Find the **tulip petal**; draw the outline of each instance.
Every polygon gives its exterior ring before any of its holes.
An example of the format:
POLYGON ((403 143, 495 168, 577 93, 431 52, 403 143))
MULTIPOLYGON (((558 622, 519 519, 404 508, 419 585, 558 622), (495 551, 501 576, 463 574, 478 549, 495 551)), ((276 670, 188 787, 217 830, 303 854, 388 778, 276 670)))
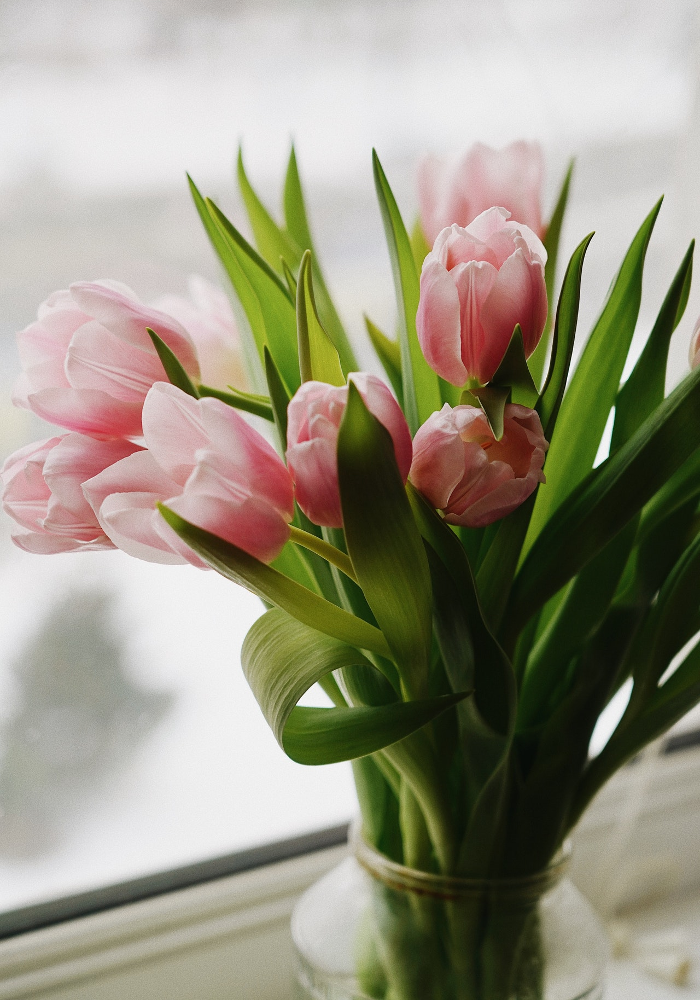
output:
MULTIPOLYGON (((276 509, 255 499, 246 498, 237 503, 230 499, 202 494, 188 489, 183 494, 167 503, 169 507, 186 520, 242 549, 261 561, 269 563, 279 554, 289 537, 289 526, 276 509)), ((163 534, 168 537, 165 529, 172 531, 161 518, 163 534)))
POLYGON ((303 511, 315 524, 328 527, 342 527, 342 511, 340 501, 338 480, 336 444, 323 438, 318 438, 311 441, 303 441, 287 450, 288 464, 296 486, 296 499, 303 511))
POLYGON ((82 484, 83 493, 95 513, 99 516, 100 510, 107 497, 113 494, 147 494, 155 496, 162 501, 177 494, 181 488, 158 464, 150 451, 139 450, 108 467, 82 484))
POLYGON ((518 249, 503 265, 499 271, 492 289, 481 310, 481 319, 486 339, 486 345, 480 366, 484 378, 490 378, 497 369, 504 355, 516 324, 521 324, 526 357, 530 355, 539 342, 547 315, 547 301, 543 265, 537 260, 528 260, 523 249, 518 249))
POLYGON ((12 540, 15 545, 26 552, 44 555, 78 551, 91 551, 115 548, 110 540, 103 535, 98 540, 91 542, 82 542, 69 538, 41 532, 17 532, 12 534, 12 540))
POLYGON ((199 368, 193 344, 185 329, 174 319, 161 312, 143 306, 136 298, 100 282, 79 282, 70 286, 70 292, 74 300, 83 311, 94 318, 118 338, 149 353, 155 352, 146 329, 151 328, 171 349, 191 377, 199 379, 199 368))
POLYGON ((167 564, 183 564, 188 560, 176 553, 158 531, 162 518, 155 505, 164 498, 152 493, 131 492, 122 494, 118 493, 109 495, 102 504, 98 516, 104 531, 116 546, 132 556, 151 562, 167 564))
POLYGON ((128 456, 143 449, 126 439, 99 440, 75 433, 71 433, 64 436, 51 451, 44 464, 43 476, 52 494, 63 507, 75 516, 84 518, 93 512, 84 495, 82 484, 128 456))
POLYGON ((173 480, 183 486, 196 464, 196 451, 208 447, 210 442, 203 423, 200 402, 169 383, 157 382, 149 392, 143 405, 143 433, 147 445, 162 468, 173 480))
POLYGON ((416 321, 417 334, 424 355, 430 366, 443 378, 454 385, 461 386, 466 383, 469 373, 462 360, 460 325, 460 300, 454 280, 444 267, 429 254, 424 264, 420 280, 420 298, 416 321))
POLYGON ((28 395, 28 403, 35 414, 50 422, 79 433, 108 437, 131 437, 141 434, 141 405, 121 402, 97 390, 62 388, 46 388, 28 395))
MULTIPOLYGON (((496 370, 497 365, 491 370, 489 360, 490 355, 494 352, 494 346, 485 332, 481 318, 483 307, 497 279, 498 272, 493 265, 484 261, 472 261, 458 265, 450 274, 457 292, 460 308, 460 350, 463 367, 470 377, 476 376, 483 382, 487 382, 496 370)), ((510 337, 507 338, 499 358, 499 362, 506 350, 510 337)))
POLYGON ((411 466, 410 477, 413 484, 431 503, 437 509, 444 509, 448 505, 451 495, 462 479, 464 472, 464 447, 456 427, 452 409, 446 403, 442 410, 432 415, 417 431, 413 444, 413 461, 411 466))
POLYGON ((92 321, 85 324, 74 334, 66 356, 65 369, 69 382, 74 388, 100 390, 123 402, 141 404, 154 382, 166 380, 165 372, 157 355, 129 344, 114 335, 98 322, 92 321))
POLYGON ((249 492, 259 495, 272 504, 289 520, 294 516, 294 492, 290 473, 273 447, 239 414, 221 401, 211 398, 205 398, 200 401, 200 408, 203 424, 211 443, 210 454, 219 453, 218 465, 229 480, 244 484, 249 492))

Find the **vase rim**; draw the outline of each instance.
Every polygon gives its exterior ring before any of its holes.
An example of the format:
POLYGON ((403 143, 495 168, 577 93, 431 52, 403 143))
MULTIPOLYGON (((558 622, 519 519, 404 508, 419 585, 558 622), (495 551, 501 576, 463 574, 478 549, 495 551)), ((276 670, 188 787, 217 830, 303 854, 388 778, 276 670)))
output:
POLYGON ((490 878, 435 874, 411 868, 394 861, 369 844, 363 835, 361 820, 351 823, 349 842, 352 851, 359 864, 374 878, 397 890, 448 900, 455 900, 478 896, 492 898, 537 899, 558 884, 568 869, 571 856, 571 843, 567 839, 545 870, 530 875, 490 878))

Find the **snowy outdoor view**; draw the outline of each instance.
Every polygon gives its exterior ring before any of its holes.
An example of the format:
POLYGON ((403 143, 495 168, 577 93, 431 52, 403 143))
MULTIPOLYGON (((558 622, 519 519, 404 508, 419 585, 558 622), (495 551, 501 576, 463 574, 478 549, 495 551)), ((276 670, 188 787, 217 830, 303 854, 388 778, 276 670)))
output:
MULTIPOLYGON (((668 195, 649 252, 639 331, 645 335, 692 235, 700 235, 700 20, 694 0, 578 0, 563 4, 548 0, 337 0, 101 0, 0 0, 0 448, 3 456, 51 430, 9 401, 19 364, 14 339, 49 293, 74 281, 109 277, 129 284, 146 303, 166 293, 185 294, 191 273, 223 282, 187 191, 185 171, 248 233, 233 173, 240 140, 249 176, 276 212, 291 139, 295 144, 317 240, 339 311, 359 344, 365 312, 385 330, 394 326, 392 277, 372 181, 370 150, 376 147, 407 223, 416 217, 416 163, 428 151, 455 158, 476 140, 499 146, 521 137, 542 142, 547 162, 547 212, 571 156, 577 164, 560 259, 564 262, 589 228, 597 229, 584 272, 580 330, 589 329, 628 243, 660 193, 668 195)), ((309 769, 292 763, 279 749, 242 677, 239 653, 245 632, 262 610, 260 601, 210 572, 148 564, 115 552, 33 557, 14 548, 4 519, 0 554, 0 911, 26 905, 345 822, 356 808, 349 764, 309 769)), ((690 328, 700 309, 698 286, 675 338, 671 382, 684 373, 690 328)), ((375 363, 364 345, 358 351, 368 369, 375 363)))

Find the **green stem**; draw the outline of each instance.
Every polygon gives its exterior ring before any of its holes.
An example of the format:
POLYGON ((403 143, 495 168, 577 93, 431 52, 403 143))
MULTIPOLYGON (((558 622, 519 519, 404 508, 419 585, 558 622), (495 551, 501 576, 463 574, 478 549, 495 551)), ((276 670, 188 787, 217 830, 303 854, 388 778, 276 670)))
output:
POLYGON ((347 576, 354 582, 358 583, 350 557, 323 539, 294 525, 290 525, 290 540, 320 556, 347 576))

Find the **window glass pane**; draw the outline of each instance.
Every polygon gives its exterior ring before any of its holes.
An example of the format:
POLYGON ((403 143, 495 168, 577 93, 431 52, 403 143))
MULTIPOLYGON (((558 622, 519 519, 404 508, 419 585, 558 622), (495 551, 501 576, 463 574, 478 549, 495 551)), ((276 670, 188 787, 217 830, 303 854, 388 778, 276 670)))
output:
MULTIPOLYGON (((543 142, 548 164, 546 206, 550 208, 570 154, 578 157, 571 207, 563 237, 563 258, 588 230, 598 230, 586 264, 580 328, 589 328, 627 244, 660 192, 669 198, 652 243, 639 331, 645 334, 700 216, 696 177, 700 139, 695 51, 697 16, 694 0, 586 2, 442 0, 229 2, 160 0, 8 0, 0 6, 0 344, 2 354, 0 444, 3 454, 52 431, 8 401, 19 365, 12 335, 32 320, 39 301, 75 280, 108 277, 128 283, 145 302, 167 293, 184 294, 190 273, 221 280, 185 188, 185 168, 246 229, 231 169, 238 139, 243 138, 248 171, 271 206, 277 206, 290 135, 294 135, 319 245, 340 312, 360 344, 364 311, 387 331, 395 325, 389 264, 372 185, 369 149, 375 144, 408 222, 416 215, 415 167, 424 152, 456 157, 477 139, 498 146, 521 136, 543 142)), ((349 765, 306 769, 286 760, 267 728, 240 672, 240 643, 262 606, 254 598, 211 573, 145 564, 118 552, 38 557, 13 548, 6 523, 0 547, 0 910, 86 889, 344 821, 356 808, 349 765)), ((683 371, 689 331, 700 304, 695 292, 673 347, 673 379, 683 371)), ((375 366, 368 350, 360 346, 362 365, 375 366)))

